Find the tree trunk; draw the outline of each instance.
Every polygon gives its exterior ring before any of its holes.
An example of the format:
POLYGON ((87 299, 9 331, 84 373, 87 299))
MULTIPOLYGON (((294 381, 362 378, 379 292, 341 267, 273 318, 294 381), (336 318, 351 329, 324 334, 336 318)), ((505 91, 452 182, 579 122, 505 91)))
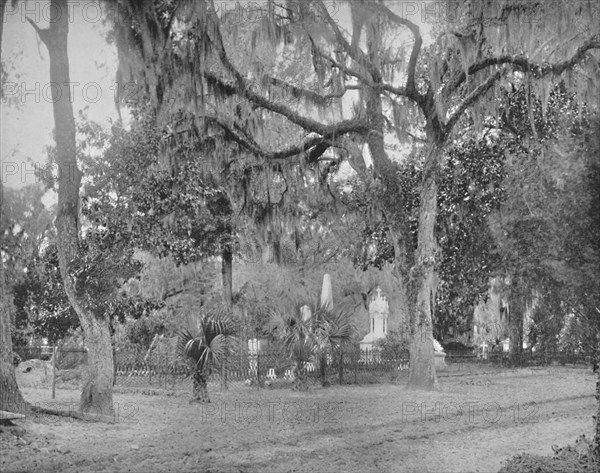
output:
POLYGON ((597 409, 594 421, 595 421, 595 439, 594 454, 599 463, 600 461, 600 350, 597 350, 596 352, 594 364, 594 370, 597 376, 596 387, 596 391, 595 395, 597 402, 597 409))
POLYGON ((278 265, 282 264, 281 263, 281 244, 280 237, 278 236, 273 238, 273 240, 271 244, 272 248, 271 252, 272 254, 272 262, 278 265))
POLYGON ((8 1, 9 0, 0 0, 0 52, 1 50, 2 40, 4 21, 5 21, 4 16, 5 8, 8 1))
POLYGON ((408 386, 412 388, 429 389, 438 389, 438 384, 435 366, 435 358, 433 346, 433 331, 432 316, 434 309, 437 285, 436 263, 439 253, 435 232, 435 227, 437 215, 437 185, 439 161, 442 153, 442 148, 440 144, 434 142, 429 144, 426 155, 420 201, 417 251, 415 264, 411 270, 408 295, 411 308, 411 333, 409 377, 408 386))
POLYGON ((114 378, 113 348, 110 335, 108 319, 95 318, 92 314, 90 320, 86 320, 87 328, 82 321, 82 327, 84 327, 85 341, 88 351, 88 358, 86 378, 80 400, 80 408, 82 412, 98 413, 102 416, 113 416, 113 403, 112 398, 113 394, 114 378))
MULTIPOLYGON (((437 285, 437 277, 435 266, 438 249, 435 233, 435 224, 437 216, 437 179, 439 161, 442 151, 441 130, 432 128, 433 120, 430 120, 428 130, 429 146, 427 150, 419 215, 418 244, 415 266, 411 269, 409 297, 409 305, 411 309, 411 329, 410 368, 408 386, 414 388, 437 389, 438 385, 434 361, 432 322, 433 307, 437 285)), ((388 178, 395 175, 395 168, 386 153, 384 143, 384 119, 380 93, 375 89, 365 87, 366 111, 371 131, 367 137, 367 141, 375 169, 383 181, 395 186, 395 181, 388 178)), ((370 58, 374 65, 378 66, 381 39, 377 28, 367 28, 367 45, 370 58)), ((402 267, 401 254, 396 254, 396 266, 402 267)), ((374 82, 380 82, 382 77, 373 77, 374 82)))
MULTIPOLYGON (((526 305, 525 302, 525 297, 521 290, 513 288, 511 292, 511 297, 509 309, 509 343, 510 363, 513 365, 519 365, 521 362, 522 349, 523 343, 523 322, 526 305)), ((516 281, 512 280, 512 285, 516 284, 516 281)))
POLYGON ((52 89, 53 110, 55 125, 56 161, 59 167, 58 190, 58 205, 56 221, 58 258, 65 289, 71 304, 78 315, 88 346, 88 369, 87 378, 80 400, 80 411, 92 413, 100 418, 109 418, 113 416, 113 360, 111 340, 108 320, 97 318, 76 287, 76 282, 69 272, 70 262, 77 256, 79 237, 79 189, 82 176, 77 166, 76 157, 76 133, 70 91, 69 65, 67 48, 68 22, 67 0, 52 0, 53 11, 58 13, 52 16, 48 29, 41 29, 31 22, 48 49, 50 60, 50 82, 56 85, 52 89))
MULTIPOLYGON (((17 413, 21 413, 27 409, 21 393, 16 381, 13 359, 11 331, 11 319, 10 308, 12 304, 9 300, 9 296, 6 284, 5 270, 4 266, 0 263, 0 410, 17 413)), ((5 230, 0 228, 0 238, 2 238, 5 230)), ((3 197, 0 197, 0 209, 3 203, 2 201, 3 197)), ((0 193, 3 192, 1 182, 0 184, 0 193)))
POLYGON ((207 378, 206 374, 202 371, 196 370, 193 376, 193 396, 190 402, 210 403, 209 393, 207 387, 207 378))
POLYGON ((308 383, 307 368, 306 363, 302 361, 297 361, 295 369, 295 377, 293 385, 293 390, 298 391, 308 391, 308 383))
POLYGON ((326 361, 326 355, 322 355, 319 357, 320 369, 320 377, 321 387, 325 387, 327 382, 326 371, 327 366, 326 361))
MULTIPOLYGON (((6 283, 5 268, 0 258, 0 410, 18 413, 27 410, 21 393, 17 385, 13 361, 11 319, 11 313, 12 301, 9 300, 9 292, 6 283)), ((0 0, 0 50, 1 50, 4 21, 4 13, 7 0, 0 0)), ((0 181, 0 222, 2 222, 2 214, 4 211, 4 199, 2 178, 0 181)), ((4 236, 5 229, 0 226, 0 249, 3 247, 2 240, 4 236)), ((0 73, 3 66, 0 63, 0 73)))
POLYGON ((222 269, 221 267, 222 276, 223 292, 224 302, 229 306, 231 306, 233 301, 232 298, 233 270, 233 256, 230 245, 224 245, 222 251, 222 269))
POLYGON ((344 353, 342 347, 340 347, 339 352, 339 372, 338 370, 339 377, 339 384, 343 386, 343 382, 344 362, 344 353))

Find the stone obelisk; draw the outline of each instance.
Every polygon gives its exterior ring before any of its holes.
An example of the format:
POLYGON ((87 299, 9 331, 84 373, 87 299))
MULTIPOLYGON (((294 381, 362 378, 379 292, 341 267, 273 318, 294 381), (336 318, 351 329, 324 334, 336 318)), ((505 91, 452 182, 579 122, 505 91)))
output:
POLYGON ((331 279, 329 274, 325 274, 323 278, 321 297, 320 303, 322 307, 326 308, 328 310, 333 310, 333 297, 331 279))

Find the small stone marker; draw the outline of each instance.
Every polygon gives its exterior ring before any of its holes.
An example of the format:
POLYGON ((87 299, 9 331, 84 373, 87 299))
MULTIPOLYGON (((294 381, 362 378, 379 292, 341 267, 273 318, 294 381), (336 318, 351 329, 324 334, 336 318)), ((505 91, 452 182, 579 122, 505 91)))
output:
POLYGON ((287 371, 286 369, 285 376, 284 374, 286 380, 289 381, 293 381, 295 380, 295 376, 293 371, 292 369, 288 369, 287 371))
POLYGON ((301 307, 301 312, 302 320, 303 322, 307 322, 311 319, 312 315, 310 307, 307 305, 305 305, 301 307))

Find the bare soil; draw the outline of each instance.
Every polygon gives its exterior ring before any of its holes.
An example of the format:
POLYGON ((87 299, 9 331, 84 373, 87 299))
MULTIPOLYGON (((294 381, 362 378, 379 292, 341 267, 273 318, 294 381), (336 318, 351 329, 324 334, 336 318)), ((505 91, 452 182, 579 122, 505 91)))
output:
MULTIPOLYGON (((442 377, 440 392, 409 391, 402 385, 338 386, 312 389, 305 394, 282 389, 256 389, 233 384, 227 392, 211 391, 212 404, 189 404, 189 393, 162 393, 150 395, 139 392, 117 392, 114 397, 117 420, 115 424, 94 423, 46 415, 36 415, 17 422, 28 432, 19 438, 5 430, 0 437, 0 468, 1 472, 26 471, 61 472, 299 472, 322 473, 352 472, 496 472, 507 458, 520 453, 552 455, 552 445, 572 444, 580 434, 593 435, 594 379, 591 370, 562 368, 547 370, 524 370, 475 376, 467 374, 442 377)), ((27 401, 48 407, 77 408, 79 391, 59 389, 54 401, 48 388, 22 388, 27 401)))

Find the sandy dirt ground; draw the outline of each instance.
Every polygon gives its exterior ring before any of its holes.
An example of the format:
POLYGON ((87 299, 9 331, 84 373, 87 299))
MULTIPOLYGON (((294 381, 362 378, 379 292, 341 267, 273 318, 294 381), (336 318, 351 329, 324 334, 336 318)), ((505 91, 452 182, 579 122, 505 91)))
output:
MULTIPOLYGON (((114 395, 116 424, 92 423, 46 415, 37 415, 18 422, 28 432, 20 438, 4 431, 0 437, 0 471, 5 472, 261 472, 354 473, 381 472, 496 472, 507 458, 522 452, 550 455, 552 445, 573 444, 579 434, 593 435, 594 379, 591 370, 557 368, 550 370, 521 370, 502 375, 441 377, 442 390, 434 393, 408 390, 401 385, 339 386, 312 389, 305 394, 281 389, 258 390, 236 386, 225 392, 211 391, 212 404, 189 404, 187 393, 150 395, 139 392, 118 392, 114 395)), ((50 389, 23 388, 27 401, 49 407, 76 408, 78 391, 59 389, 53 402, 50 389)))

